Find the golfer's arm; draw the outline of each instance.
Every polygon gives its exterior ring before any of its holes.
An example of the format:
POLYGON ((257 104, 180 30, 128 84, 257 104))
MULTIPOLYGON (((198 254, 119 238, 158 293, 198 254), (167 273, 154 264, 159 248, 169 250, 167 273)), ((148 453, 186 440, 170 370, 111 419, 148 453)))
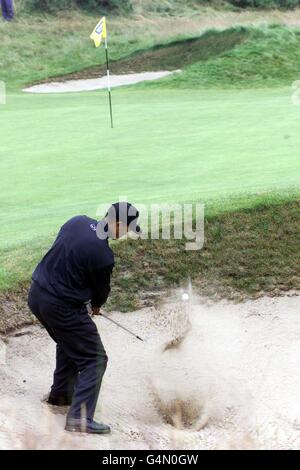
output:
POLYGON ((113 268, 113 264, 97 271, 92 272, 90 278, 91 287, 92 291, 92 307, 100 307, 106 302, 110 292, 110 284, 111 276, 113 268))

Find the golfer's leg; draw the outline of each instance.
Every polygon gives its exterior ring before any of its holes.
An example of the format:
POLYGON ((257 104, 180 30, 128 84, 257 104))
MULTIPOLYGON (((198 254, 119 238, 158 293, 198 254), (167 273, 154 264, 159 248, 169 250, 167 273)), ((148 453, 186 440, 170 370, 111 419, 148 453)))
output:
POLYGON ((56 368, 54 372, 53 385, 52 385, 50 394, 51 398, 64 398, 68 401, 71 402, 74 390, 74 386, 77 378, 78 372, 78 368, 65 352, 60 344, 57 344, 56 349, 56 368))
POLYGON ((48 398, 48 403, 66 405, 71 403, 74 388, 74 384, 77 377, 78 369, 66 354, 58 343, 58 339, 52 328, 49 324, 49 321, 57 314, 56 310, 60 311, 59 308, 52 303, 47 303, 47 293, 40 288, 37 284, 33 282, 30 289, 28 299, 28 304, 32 312, 38 319, 45 328, 53 340, 57 343, 56 352, 56 366, 53 383, 50 394, 48 398))
POLYGON ((99 395, 102 379, 106 369, 107 357, 104 353, 103 356, 99 356, 92 361, 90 359, 82 369, 78 377, 78 380, 76 384, 71 407, 68 414, 68 418, 76 418, 85 417, 90 420, 93 419, 99 395))
POLYGON ((4 19, 7 19, 7 15, 8 15, 6 7, 6 3, 5 0, 0 0, 1 7, 2 13, 2 15, 4 19))
POLYGON ((6 19, 13 19, 14 15, 13 6, 13 1, 11 0, 3 0, 3 2, 5 5, 6 15, 6 19))
POLYGON ((78 323, 72 322, 72 326, 69 330, 64 328, 58 332, 60 342, 64 350, 70 359, 75 363, 78 368, 79 374, 75 386, 72 403, 68 414, 68 418, 80 418, 83 416, 89 419, 93 419, 101 385, 103 376, 106 369, 108 359, 95 324, 87 314, 78 313, 78 323))
POLYGON ((44 327, 47 331, 50 337, 57 343, 57 339, 52 329, 48 323, 45 318, 44 311, 45 296, 45 292, 40 289, 38 285, 33 282, 30 289, 28 297, 28 305, 32 313, 39 321, 44 327))
POLYGON ((92 357, 81 355, 78 360, 80 371, 75 387, 72 403, 68 414, 68 418, 78 418, 85 417, 90 420, 93 419, 98 399, 103 376, 105 372, 108 359, 99 336, 99 339, 97 349, 92 357))

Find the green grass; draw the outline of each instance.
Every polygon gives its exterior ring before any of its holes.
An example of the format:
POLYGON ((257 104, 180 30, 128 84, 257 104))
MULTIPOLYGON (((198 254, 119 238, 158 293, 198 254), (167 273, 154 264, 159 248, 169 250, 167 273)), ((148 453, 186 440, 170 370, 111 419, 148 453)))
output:
MULTIPOLYGON (((241 198, 219 205, 216 212, 211 212, 205 223, 205 245, 201 251, 185 251, 185 240, 158 241, 133 241, 114 244, 116 263, 112 285, 112 293, 106 306, 108 310, 117 309, 124 312, 145 306, 155 305, 179 287, 187 288, 190 279, 195 292, 216 299, 224 297, 238 302, 247 298, 256 298, 263 294, 279 295, 284 291, 300 288, 299 265, 299 246, 300 208, 299 201, 289 201, 287 196, 266 196, 241 198), (241 209, 242 203, 247 203, 247 208, 241 209)), ((19 283, 12 291, 0 292, 0 333, 4 333, 33 322, 34 318, 30 316, 26 305, 28 280, 26 272, 26 280, 22 287, 19 283)), ((42 239, 39 244, 25 244, 13 253, 13 263, 19 276, 26 265, 29 270, 40 257, 42 251, 47 247, 48 239, 42 239)))
POLYGON ((151 83, 146 86, 153 88, 205 88, 209 87, 218 88, 267 88, 285 86, 289 86, 296 80, 300 79, 300 33, 298 29, 285 27, 278 25, 260 27, 234 28, 222 32, 208 31, 201 36, 199 46, 202 39, 204 56, 201 60, 197 60, 185 67, 183 73, 163 80, 159 83, 151 83), (223 44, 223 51, 218 51, 218 43, 223 44))
MULTIPOLYGON (((36 15, 30 16, 25 14, 19 15, 15 21, 11 23, 0 21, 0 35, 1 39, 0 58, 0 80, 5 80, 8 90, 17 90, 29 83, 74 72, 88 67, 101 65, 105 63, 104 49, 96 49, 89 37, 99 18, 100 13, 94 14, 76 11, 62 13, 59 17, 48 15, 36 15)), ((141 48, 151 47, 158 42, 168 40, 168 36, 174 37, 174 30, 158 31, 150 24, 142 20, 138 21, 128 18, 110 16, 108 20, 110 51, 111 60, 115 60, 128 55, 141 48)))
MULTIPOLYGON (((0 61, 1 65, 0 79, 5 81, 9 89, 17 89, 26 84, 38 80, 57 75, 61 75, 104 61, 104 56, 92 46, 89 36, 95 25, 96 20, 95 16, 77 13, 73 14, 66 14, 60 19, 53 17, 34 16, 33 18, 26 16, 13 23, 0 23, 1 46, 0 53, 0 61)), ((127 42, 118 41, 117 36, 114 42, 117 55, 123 55, 135 48, 127 42)))
MULTIPOLYGON (((113 74, 120 74, 136 72, 186 69, 190 66, 196 64, 202 64, 209 59, 215 58, 237 47, 251 37, 251 31, 247 28, 237 27, 222 31, 210 30, 199 36, 175 40, 169 42, 165 44, 160 44, 135 51, 125 57, 118 60, 112 60, 110 63, 110 69, 113 74)), ((97 78, 101 75, 106 75, 106 64, 100 66, 84 69, 73 74, 64 75, 62 79, 93 77, 97 78)), ((177 83, 177 80, 172 80, 172 85, 177 83)), ((189 81, 187 81, 186 88, 189 88, 189 81)), ((158 86, 161 87, 161 82, 158 82, 158 86)))
POLYGON ((88 35, 96 22, 92 15, 75 13, 62 17, 26 17, 11 25, 0 23, 4 47, 0 47, 0 78, 6 81, 8 89, 7 105, 0 107, 1 144, 0 149, 0 217, 0 332, 25 323, 29 318, 14 314, 24 307, 24 292, 35 265, 50 245, 59 227, 68 218, 81 212, 95 217, 99 204, 125 196, 137 204, 200 202, 206 203, 206 246, 196 254, 183 251, 183 242, 139 242, 115 245, 118 262, 110 308, 134 309, 166 288, 174 287, 190 277, 201 293, 231 297, 257 294, 263 291, 275 293, 282 289, 299 288, 298 259, 294 254, 299 243, 299 200, 300 191, 299 128, 300 108, 293 105, 290 85, 300 74, 300 36, 297 30, 280 26, 272 27, 232 28, 225 31, 210 31, 196 35, 197 23, 185 23, 186 19, 153 18, 140 20, 112 18, 111 50, 113 59, 123 59, 112 63, 113 71, 140 70, 145 64, 149 69, 182 67, 183 72, 171 78, 113 91, 115 129, 110 130, 107 97, 105 91, 71 94, 43 95, 22 94, 19 90, 24 84, 67 73, 88 73, 104 61, 103 51, 92 48, 88 35), (142 291, 142 295, 132 295, 133 291, 142 291), (183 25, 179 38, 178 24, 183 25))
POLYGON ((144 303, 151 305, 162 297, 162 291, 168 294, 168 289, 173 289, 180 285, 186 288, 190 279, 195 290, 205 296, 219 298, 226 297, 236 301, 248 298, 255 298, 262 294, 277 295, 284 291, 300 288, 299 264, 300 260, 299 252, 300 202, 274 201, 267 203, 256 199, 256 203, 253 207, 242 210, 229 211, 207 218, 205 225, 205 244, 203 250, 194 252, 185 251, 184 245, 185 241, 172 240, 164 243, 157 241, 132 242, 118 245, 116 249, 117 263, 112 295, 108 304, 108 308, 122 308, 127 310, 139 307, 144 303))
MULTIPOLYGON (((113 73, 118 73, 181 69, 182 73, 152 83, 140 84, 138 88, 173 89, 242 88, 267 88, 289 86, 296 80, 300 78, 300 33, 298 29, 285 27, 278 25, 270 25, 262 27, 235 27, 223 31, 209 30, 199 36, 181 39, 135 51, 123 58, 111 62, 111 69, 113 73)), ((76 73, 75 78, 94 77, 105 74, 105 65, 98 67, 90 67, 76 73)))
MULTIPOLYGON (((286 86, 300 78, 300 33, 298 29, 277 24, 272 26, 265 15, 261 17, 265 25, 239 27, 240 17, 231 13, 223 13, 222 21, 237 25, 233 28, 208 30, 203 25, 203 17, 208 17, 207 25, 214 24, 209 15, 216 18, 215 23, 220 29, 215 11, 201 7, 192 12, 188 8, 185 16, 174 17, 170 16, 162 17, 155 16, 149 20, 144 18, 110 16, 109 20, 111 67, 113 72, 183 68, 182 74, 146 86, 158 88, 183 88, 232 87, 236 88, 286 86)), ((34 15, 33 17, 22 15, 12 24, 0 22, 1 47, 0 52, 0 80, 5 80, 8 90, 15 90, 30 83, 46 80, 51 77, 62 76, 87 70, 89 74, 96 75, 104 72, 105 55, 103 50, 94 48, 88 36, 96 23, 95 15, 76 11, 63 13, 62 17, 34 15)), ((259 17, 252 20, 258 24, 259 17)))
MULTIPOLYGON (((1 39, 0 58, 0 80, 5 80, 8 90, 17 90, 29 83, 67 74, 92 67, 101 69, 101 65, 105 63, 105 57, 104 50, 95 48, 89 36, 102 12, 92 13, 75 10, 62 12, 59 16, 44 15, 40 14, 28 15, 19 9, 15 22, 9 23, 0 21, 0 35, 1 39)), ((210 9, 191 9, 186 6, 183 12, 179 12, 179 17, 165 16, 156 16, 149 18, 138 16, 129 17, 109 15, 108 20, 110 55, 113 61, 129 55, 139 50, 150 48, 158 44, 163 44, 178 38, 183 38, 198 34, 203 15, 210 15, 210 9)))
POLYGON ((0 155, 0 171, 2 178, 0 193, 2 223, 0 229, 1 260, 0 289, 12 288, 19 281, 28 280, 32 266, 41 253, 40 247, 43 239, 48 243, 65 219, 79 213, 95 214, 100 203, 116 200, 122 194, 137 203, 199 201, 208 203, 211 210, 219 205, 220 200, 244 195, 239 206, 247 206, 248 195, 270 192, 293 192, 299 189, 300 162, 298 157, 300 141, 298 129, 300 110, 292 104, 289 90, 201 91, 136 91, 128 89, 114 91, 114 103, 116 128, 111 130, 109 125, 106 93, 102 92, 54 95, 10 95, 6 106, 0 108, 0 125, 2 132, 0 155))

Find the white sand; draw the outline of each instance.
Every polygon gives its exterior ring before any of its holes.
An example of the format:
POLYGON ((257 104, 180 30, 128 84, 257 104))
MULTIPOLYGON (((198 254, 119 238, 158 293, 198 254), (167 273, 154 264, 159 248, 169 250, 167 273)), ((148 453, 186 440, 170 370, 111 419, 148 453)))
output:
MULTIPOLYGON (((71 92, 90 91, 107 88, 107 77, 106 76, 96 79, 89 79, 71 80, 63 82, 51 82, 32 86, 23 90, 24 92, 37 93, 60 93, 71 92)), ((111 75, 110 78, 112 88, 126 85, 130 85, 145 81, 150 81, 159 79, 175 73, 168 71, 159 71, 157 72, 148 72, 119 75, 111 75)), ((179 70, 175 72, 180 72, 179 70)))
POLYGON ((147 339, 145 343, 138 342, 101 317, 96 320, 110 359, 96 415, 112 426, 113 432, 110 436, 80 436, 63 431, 65 417, 41 402, 41 397, 47 393, 51 384, 55 347, 44 331, 38 327, 27 329, 30 334, 10 338, 7 347, 7 365, 0 367, 0 448, 28 448, 51 449, 55 448, 114 449, 217 449, 229 448, 238 449, 297 449, 300 445, 300 313, 300 297, 292 293, 280 298, 265 297, 236 305, 226 301, 206 305, 200 299, 185 303, 173 299, 159 310, 147 309, 127 314, 115 313, 111 316, 147 339), (163 346, 179 335, 186 337, 179 347, 162 352, 163 346))

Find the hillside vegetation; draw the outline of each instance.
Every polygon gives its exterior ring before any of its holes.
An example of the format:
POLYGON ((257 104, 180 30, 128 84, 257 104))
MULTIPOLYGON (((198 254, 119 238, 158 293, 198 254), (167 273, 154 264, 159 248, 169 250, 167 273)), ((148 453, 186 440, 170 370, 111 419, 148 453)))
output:
MULTIPOLYGON (((124 312, 142 307, 156 304, 162 296, 170 294, 178 286, 187 287, 188 279, 192 280, 195 291, 211 298, 218 299, 224 297, 241 302, 245 297, 256 298, 263 294, 278 295, 282 292, 293 289, 300 289, 299 264, 299 243, 300 209, 299 202, 288 202, 280 199, 274 204, 267 204, 266 200, 248 209, 231 211, 208 218, 205 227, 205 245, 202 251, 185 251, 184 246, 185 240, 164 242, 158 240, 148 241, 132 241, 115 245, 116 265, 112 285, 112 293, 106 306, 108 310, 117 309, 124 312)), ((28 258, 26 268, 27 273, 21 284, 17 283, 14 289, 4 292, 0 290, 0 333, 6 333, 18 327, 31 323, 34 319, 29 314, 26 302, 30 271, 43 250, 47 249, 43 241, 35 254, 27 251, 28 258)))
MULTIPOLYGON (((115 74, 149 71, 170 70, 181 70, 181 72, 162 80, 139 85, 140 88, 178 88, 189 89, 214 87, 223 88, 247 88, 252 87, 269 88, 275 86, 291 86, 294 81, 300 79, 300 30, 277 25, 261 27, 235 27, 222 31, 210 30, 197 37, 172 41, 167 43, 136 51, 123 58, 111 61, 111 71, 115 74)), ((107 73, 104 64, 97 67, 93 66, 74 73, 64 75, 59 79, 86 78, 96 78, 107 73)))
MULTIPOLYGON (((94 214, 98 204, 125 194, 135 202, 200 201, 208 204, 204 249, 196 253, 184 251, 184 240, 121 243, 116 245, 117 263, 109 309, 128 310, 152 303, 168 290, 187 283, 190 276, 198 293, 214 297, 223 296, 238 300, 266 292, 272 295, 288 289, 299 289, 299 131, 299 108, 291 105, 291 91, 285 88, 300 77, 300 10, 278 11, 240 10, 245 7, 253 7, 259 2, 131 1, 127 11, 118 9, 118 3, 85 3, 85 9, 65 3, 65 10, 57 16, 54 1, 50 3, 16 2, 17 18, 11 24, 0 21, 0 79, 6 82, 8 93, 7 105, 0 108, 2 137, 0 149, 2 227, 0 231, 0 333, 32 321, 26 312, 26 293, 34 266, 49 247, 60 224, 76 213, 94 214), (180 68, 182 72, 164 80, 113 91, 114 107, 117 126, 112 133, 108 126, 106 92, 53 95, 31 95, 20 92, 24 85, 60 77, 96 77, 106 72, 104 50, 95 48, 88 37, 100 15, 107 12, 112 73, 180 68)), ((293 7, 283 2, 260 2, 262 6, 293 7)))
POLYGON ((232 6, 239 9, 252 8, 258 8, 267 9, 278 8, 291 9, 300 4, 300 0, 211 0, 213 1, 205 0, 116 0, 19 0, 17 3, 19 8, 28 11, 38 10, 46 12, 53 12, 65 9, 69 9, 75 7, 93 11, 99 8, 110 11, 118 11, 130 13, 142 10, 144 12, 151 11, 155 11, 159 13, 171 13, 178 8, 184 3, 195 7, 209 4, 214 6, 223 8, 232 6))
MULTIPOLYGON (((112 73, 119 73, 182 69, 183 73, 152 84, 147 87, 187 88, 228 87, 254 87, 289 86, 300 77, 300 31, 294 27, 281 25, 247 26, 237 26, 225 29, 210 29, 205 31, 201 18, 194 19, 186 18, 181 19, 182 27, 178 30, 175 23, 180 20, 157 18, 152 20, 111 17, 109 21, 111 68, 112 73)), ((31 83, 46 81, 52 78, 67 77, 75 73, 77 77, 97 77, 105 73, 105 55, 102 50, 94 48, 88 36, 96 22, 95 15, 74 12, 65 14, 61 17, 44 17, 22 18, 13 24, 0 23, 0 31, 2 42, 0 50, 0 79, 6 82, 8 90, 17 89, 31 83)), ((209 11, 206 24, 218 24, 209 11)), ((239 19, 230 15, 225 23, 229 25, 239 19)), ((297 10, 295 19, 300 16, 297 10)))
MULTIPOLYGON (((266 27, 228 30, 218 33, 206 32, 202 38, 206 57, 196 61, 184 69, 183 73, 167 79, 161 82, 160 86, 182 88, 203 88, 211 86, 224 88, 229 87, 239 88, 256 87, 291 86, 294 81, 300 79, 300 30, 276 25, 266 27), (222 42, 223 50, 217 53, 218 41, 222 42), (210 35, 211 43, 206 49, 205 43, 210 35), (235 45, 232 37, 236 38, 235 45)), ((149 86, 157 86, 157 83, 153 83, 149 86)))

